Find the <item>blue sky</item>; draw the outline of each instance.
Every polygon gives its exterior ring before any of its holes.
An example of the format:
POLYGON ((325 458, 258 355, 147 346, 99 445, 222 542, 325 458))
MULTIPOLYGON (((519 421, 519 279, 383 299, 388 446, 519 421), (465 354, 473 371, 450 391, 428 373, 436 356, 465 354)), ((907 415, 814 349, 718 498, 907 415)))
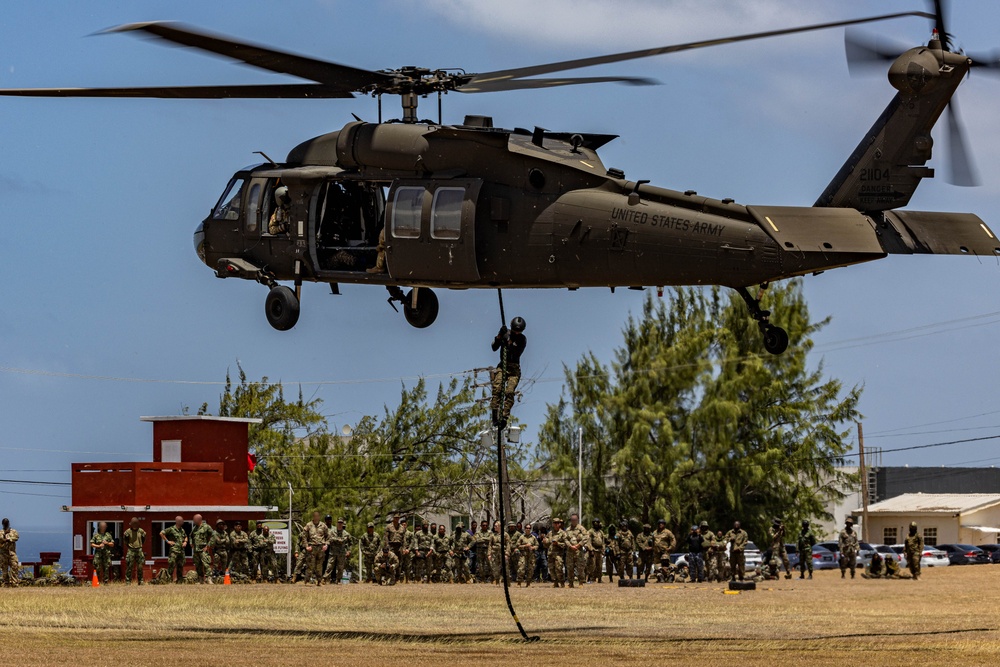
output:
MULTIPOLYGON (((216 280, 194 255, 190 237, 235 170, 256 160, 256 149, 278 157, 305 138, 339 128, 355 114, 374 121, 375 103, 364 99, 321 101, 2 100, 0 192, 6 208, 0 256, 6 288, 0 314, 0 392, 4 427, 0 432, 0 478, 68 482, 71 461, 146 459, 152 434, 139 415, 178 413, 184 406, 216 405, 223 375, 239 360, 251 376, 306 384, 305 393, 321 397, 334 428, 396 403, 402 378, 458 372, 492 362, 488 344, 498 324, 495 292, 442 292, 441 316, 431 329, 415 331, 387 306, 383 290, 346 285, 336 298, 320 285, 305 285, 302 318, 293 332, 273 332, 263 317, 264 288, 252 283, 216 280), (58 374, 183 382, 134 382, 66 377, 58 374)), ((147 85, 272 82, 282 78, 195 53, 121 35, 87 36, 103 28, 132 21, 174 19, 281 48, 371 69, 415 65, 484 71, 819 21, 922 8, 921 2, 707 1, 507 1, 425 0, 418 2, 297 2, 292 9, 263 2, 88 3, 60 2, 11 4, 0 21, 0 87, 147 85)), ((810 205, 893 95, 884 76, 850 79, 845 65, 842 30, 831 30, 586 70, 581 75, 619 74, 653 77, 665 85, 645 89, 607 85, 554 91, 446 96, 445 121, 460 122, 466 113, 492 114, 497 125, 622 134, 601 152, 605 163, 656 184, 754 204, 810 205)), ((814 317, 833 316, 832 324, 818 336, 814 361, 848 384, 865 384, 866 443, 887 448, 1000 433, 1000 406, 996 405, 1000 267, 996 259, 897 257, 808 279, 805 290, 814 317)), ((641 293, 596 291, 506 293, 507 313, 526 317, 530 344, 524 359, 526 372, 539 378, 515 412, 533 430, 561 389, 562 367, 589 349, 608 359, 627 315, 641 304, 641 293)), ((1000 193, 1000 79, 980 74, 967 81, 958 94, 984 184, 980 189, 959 189, 939 179, 923 182, 911 209, 975 212, 997 227, 994 205, 1000 193)), ((68 553, 68 488, 0 484, 0 511, 23 531, 26 555, 49 545, 68 553)), ((969 0, 955 4, 950 29, 970 52, 994 48, 1000 5, 969 0)), ((992 465, 1000 460, 993 441, 885 455, 887 465, 992 465)), ((930 27, 922 19, 903 19, 873 28, 910 44, 926 40, 930 27)))

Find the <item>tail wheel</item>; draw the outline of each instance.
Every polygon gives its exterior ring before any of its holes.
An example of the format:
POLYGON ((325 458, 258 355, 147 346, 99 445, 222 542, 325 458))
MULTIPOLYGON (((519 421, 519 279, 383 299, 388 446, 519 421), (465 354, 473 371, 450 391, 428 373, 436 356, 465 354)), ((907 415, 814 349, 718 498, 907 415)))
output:
POLYGON ((403 303, 404 316, 408 323, 415 328, 427 328, 436 320, 439 310, 439 302, 435 293, 427 288, 414 288, 416 292, 416 303, 414 307, 413 290, 407 294, 403 303))
POLYGON ((787 349, 789 342, 788 334, 785 330, 777 326, 769 325, 763 332, 763 340, 765 349, 770 353, 776 355, 781 354, 787 349))
POLYGON ((294 327, 299 318, 300 310, 300 304, 294 293, 290 288, 283 286, 276 286, 270 290, 265 302, 265 311, 268 322, 275 330, 286 331, 294 327))

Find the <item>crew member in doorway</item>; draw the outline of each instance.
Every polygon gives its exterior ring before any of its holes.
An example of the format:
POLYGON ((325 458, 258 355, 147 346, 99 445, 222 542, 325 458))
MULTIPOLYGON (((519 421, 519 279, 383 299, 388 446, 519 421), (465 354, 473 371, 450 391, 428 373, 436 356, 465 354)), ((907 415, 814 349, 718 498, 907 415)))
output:
POLYGON ((492 397, 491 406, 493 426, 498 426, 507 424, 514 401, 515 393, 521 376, 520 359, 526 345, 526 338, 523 333, 526 325, 525 320, 518 316, 511 321, 510 330, 505 325, 501 327, 492 344, 492 351, 501 351, 500 364, 491 371, 492 397), (506 387, 502 387, 505 368, 506 370, 506 387), (503 394, 503 404, 501 407, 501 394, 503 394))
POLYGON ((385 232, 384 226, 380 233, 377 248, 376 265, 367 269, 367 273, 374 274, 386 273, 386 255, 385 232))
POLYGON ((272 235, 287 234, 288 230, 289 212, 289 207, 291 200, 286 186, 279 186, 274 191, 275 208, 270 217, 268 227, 268 233, 272 235))

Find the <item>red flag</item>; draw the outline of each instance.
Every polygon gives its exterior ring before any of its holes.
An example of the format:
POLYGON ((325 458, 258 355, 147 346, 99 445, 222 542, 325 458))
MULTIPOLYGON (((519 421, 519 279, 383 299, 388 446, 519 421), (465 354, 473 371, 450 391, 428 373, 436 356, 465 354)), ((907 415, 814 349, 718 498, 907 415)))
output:
POLYGON ((248 461, 248 471, 253 472, 257 464, 257 458, 255 454, 247 453, 248 461))

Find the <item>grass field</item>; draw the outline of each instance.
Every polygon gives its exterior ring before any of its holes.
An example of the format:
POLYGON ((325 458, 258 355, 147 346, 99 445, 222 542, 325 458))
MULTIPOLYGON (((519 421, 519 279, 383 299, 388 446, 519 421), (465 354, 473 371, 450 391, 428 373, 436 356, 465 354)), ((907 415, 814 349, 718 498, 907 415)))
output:
POLYGON ((540 664, 655 664, 682 659, 684 664, 807 665, 993 664, 1000 656, 1000 621, 996 617, 995 597, 1000 587, 1000 567, 986 565, 931 569, 918 581, 842 581, 838 572, 817 572, 814 581, 783 580, 758 584, 758 591, 727 596, 722 585, 650 585, 643 589, 622 589, 608 584, 557 590, 543 586, 512 590, 513 602, 526 629, 542 641, 529 644, 520 642, 499 588, 483 585, 427 585, 310 587, 285 585, 233 586, 173 586, 0 589, 0 665, 125 665, 231 664, 404 664, 412 666, 452 664, 509 665, 527 660, 540 664))

